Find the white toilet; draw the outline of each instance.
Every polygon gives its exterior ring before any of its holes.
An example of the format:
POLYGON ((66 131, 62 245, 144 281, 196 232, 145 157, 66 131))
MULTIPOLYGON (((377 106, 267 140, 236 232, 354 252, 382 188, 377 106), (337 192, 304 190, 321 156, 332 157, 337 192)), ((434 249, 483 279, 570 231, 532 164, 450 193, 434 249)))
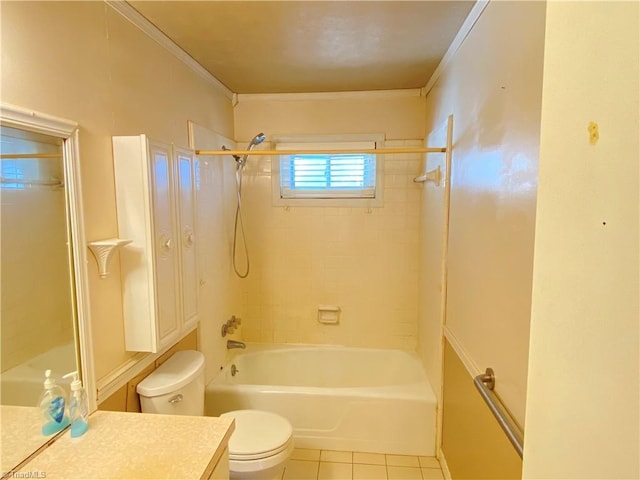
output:
MULTIPOLYGON (((235 430, 229 441, 229 455, 230 477, 234 479, 281 479, 285 463, 293 451, 293 430, 289 421, 278 415, 268 412, 256 410, 238 410, 224 413, 222 417, 233 417, 235 421, 235 430)), ((185 415, 204 415, 204 355, 200 352, 190 350, 176 352, 163 364, 138 384, 137 389, 140 399, 142 412, 147 413, 185 415)))

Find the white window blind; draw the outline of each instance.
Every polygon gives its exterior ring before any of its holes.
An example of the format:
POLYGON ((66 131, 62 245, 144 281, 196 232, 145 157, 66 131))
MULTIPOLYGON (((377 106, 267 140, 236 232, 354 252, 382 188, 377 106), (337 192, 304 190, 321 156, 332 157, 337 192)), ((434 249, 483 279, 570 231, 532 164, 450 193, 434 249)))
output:
POLYGON ((375 142, 335 142, 331 143, 277 143, 276 150, 328 150, 327 154, 296 154, 280 156, 280 198, 376 198, 376 156, 372 154, 349 153, 345 154, 336 153, 332 151, 345 149, 354 150, 364 150, 375 149, 375 142))

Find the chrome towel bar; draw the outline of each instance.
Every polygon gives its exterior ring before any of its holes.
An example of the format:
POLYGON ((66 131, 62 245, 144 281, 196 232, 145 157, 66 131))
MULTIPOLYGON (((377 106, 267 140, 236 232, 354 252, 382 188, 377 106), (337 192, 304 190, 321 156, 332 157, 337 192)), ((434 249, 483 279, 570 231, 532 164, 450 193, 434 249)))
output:
POLYGON ((501 427, 521 458, 523 457, 523 450, 524 434, 515 421, 508 412, 500 400, 494 392, 495 384, 495 377, 492 368, 487 368, 484 374, 477 375, 474 379, 474 383, 479 392, 501 427))

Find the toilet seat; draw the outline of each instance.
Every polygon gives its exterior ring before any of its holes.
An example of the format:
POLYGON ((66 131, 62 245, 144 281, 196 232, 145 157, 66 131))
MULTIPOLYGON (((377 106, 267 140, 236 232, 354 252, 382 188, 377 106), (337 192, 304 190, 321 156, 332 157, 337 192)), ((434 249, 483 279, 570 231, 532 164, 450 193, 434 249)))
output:
POLYGON ((242 462, 263 459, 277 455, 291 447, 293 430, 291 424, 281 416, 268 412, 256 410, 238 410, 222 413, 221 417, 233 417, 235 421, 235 430, 229 442, 229 459, 242 462))

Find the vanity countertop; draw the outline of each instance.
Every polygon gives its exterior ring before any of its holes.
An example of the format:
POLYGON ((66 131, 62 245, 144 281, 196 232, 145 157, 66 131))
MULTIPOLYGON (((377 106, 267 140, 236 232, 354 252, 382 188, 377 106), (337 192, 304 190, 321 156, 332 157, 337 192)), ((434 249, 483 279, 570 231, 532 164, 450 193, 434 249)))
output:
POLYGON ((96 479, 100 478, 119 479, 151 479, 172 478, 189 479, 208 478, 223 454, 234 428, 234 419, 213 417, 164 415, 100 411, 90 415, 88 431, 82 437, 72 438, 67 431, 20 469, 21 473, 35 478, 96 479))
POLYGON ((43 419, 39 408, 35 407, 0 405, 0 423, 1 441, 0 445, 1 457, 1 475, 15 468, 24 460, 40 448, 53 441, 55 437, 44 437, 41 432, 41 426, 43 419))

